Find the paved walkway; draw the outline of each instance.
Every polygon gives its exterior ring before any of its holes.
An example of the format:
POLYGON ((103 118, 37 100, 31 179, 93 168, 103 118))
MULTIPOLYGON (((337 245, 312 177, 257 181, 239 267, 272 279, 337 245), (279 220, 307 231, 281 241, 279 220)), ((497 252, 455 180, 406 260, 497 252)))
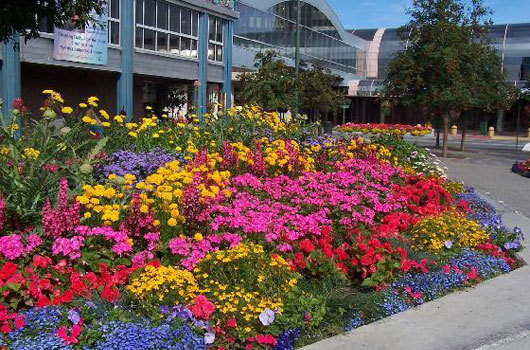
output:
MULTIPOLYGON (((303 348, 303 350, 355 350, 359 349, 392 350, 530 350, 530 266, 525 266, 515 271, 485 282, 473 288, 449 295, 408 311, 357 329, 349 333, 324 340, 303 348)), ((475 159, 459 160, 451 160, 446 162, 450 169, 450 175, 459 177, 478 189, 489 188, 491 194, 479 193, 488 200, 502 213, 506 226, 520 226, 526 234, 530 236, 530 219, 523 215, 521 211, 530 213, 530 205, 526 202, 530 201, 530 179, 520 179, 528 182, 519 182, 518 177, 512 177, 507 167, 501 167, 502 161, 494 166, 486 162, 482 164, 475 159), (492 195, 505 199, 501 202, 493 199, 492 195)), ((530 262, 530 248, 520 253, 523 259, 530 262)))

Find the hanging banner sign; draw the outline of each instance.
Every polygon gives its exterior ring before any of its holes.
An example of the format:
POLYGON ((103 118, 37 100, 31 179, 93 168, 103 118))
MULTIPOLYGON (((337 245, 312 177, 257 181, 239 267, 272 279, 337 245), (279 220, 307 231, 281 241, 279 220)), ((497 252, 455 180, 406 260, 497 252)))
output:
POLYGON ((54 42, 53 59, 99 65, 107 65, 108 29, 107 14, 99 16, 93 15, 94 21, 83 28, 76 28, 73 21, 69 22, 62 28, 54 27, 54 42))

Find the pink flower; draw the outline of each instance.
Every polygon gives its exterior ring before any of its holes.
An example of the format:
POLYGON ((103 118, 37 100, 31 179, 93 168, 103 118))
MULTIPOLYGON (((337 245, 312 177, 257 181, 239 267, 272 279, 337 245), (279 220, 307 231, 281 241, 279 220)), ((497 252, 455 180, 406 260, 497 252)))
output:
POLYGON ((80 249, 84 244, 84 238, 80 236, 75 236, 69 239, 67 238, 57 238, 54 242, 52 246, 52 254, 57 255, 61 254, 69 257, 73 260, 79 258, 81 255, 80 249))
POLYGON ((0 251, 6 259, 10 260, 14 260, 25 255, 22 240, 20 235, 12 235, 0 237, 0 251))
POLYGON ((187 256, 189 253, 189 248, 186 239, 180 238, 174 238, 169 242, 168 246, 172 254, 176 254, 182 256, 187 256))
POLYGON ((80 216, 80 206, 78 202, 74 200, 70 206, 68 202, 68 182, 66 178, 61 178, 59 185, 59 189, 57 199, 58 204, 56 208, 52 208, 48 197, 42 209, 42 226, 44 235, 56 238, 60 237, 66 233, 74 230, 75 227, 79 224, 80 216))

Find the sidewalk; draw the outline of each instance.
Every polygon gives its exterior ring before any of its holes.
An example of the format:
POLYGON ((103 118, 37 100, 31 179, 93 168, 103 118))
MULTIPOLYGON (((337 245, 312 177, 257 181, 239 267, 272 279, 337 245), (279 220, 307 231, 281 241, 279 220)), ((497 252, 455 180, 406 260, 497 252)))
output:
MULTIPOLYGON (((349 333, 324 340, 301 349, 305 350, 354 350, 358 349, 389 350, 511 350, 530 350, 530 266, 524 266, 518 270, 485 282, 473 288, 449 295, 405 312, 359 328, 349 333)), ((530 231, 530 219, 502 205, 485 195, 481 194, 483 198, 488 200, 502 213, 505 224, 509 227, 519 226, 528 235, 530 231)), ((525 261, 530 261, 530 249, 526 248, 520 255, 525 261)))

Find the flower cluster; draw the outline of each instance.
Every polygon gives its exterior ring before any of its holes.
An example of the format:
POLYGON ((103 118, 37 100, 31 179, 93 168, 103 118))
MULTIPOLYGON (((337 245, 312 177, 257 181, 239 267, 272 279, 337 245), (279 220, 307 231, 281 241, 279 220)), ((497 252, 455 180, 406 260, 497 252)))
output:
POLYGON ((513 172, 520 175, 524 177, 530 178, 530 159, 526 159, 528 160, 519 161, 515 162, 512 167, 512 172, 513 172))
POLYGON ((435 252, 444 249, 476 247, 488 241, 489 236, 485 230, 475 221, 468 219, 461 213, 450 211, 434 217, 428 217, 418 222, 409 233, 409 237, 413 242, 415 246, 435 252))
POLYGON ((431 133, 433 129, 429 126, 422 126, 420 125, 414 126, 399 124, 364 124, 348 123, 337 127, 337 130, 343 132, 360 132, 366 134, 385 134, 404 135, 408 133, 414 136, 423 136, 431 133))
POLYGON ((110 155, 98 169, 98 171, 103 179, 107 178, 112 174, 123 177, 128 174, 134 175, 137 181, 141 181, 167 163, 176 160, 174 156, 164 153, 161 149, 156 149, 150 152, 135 152, 127 150, 121 150, 110 155))

